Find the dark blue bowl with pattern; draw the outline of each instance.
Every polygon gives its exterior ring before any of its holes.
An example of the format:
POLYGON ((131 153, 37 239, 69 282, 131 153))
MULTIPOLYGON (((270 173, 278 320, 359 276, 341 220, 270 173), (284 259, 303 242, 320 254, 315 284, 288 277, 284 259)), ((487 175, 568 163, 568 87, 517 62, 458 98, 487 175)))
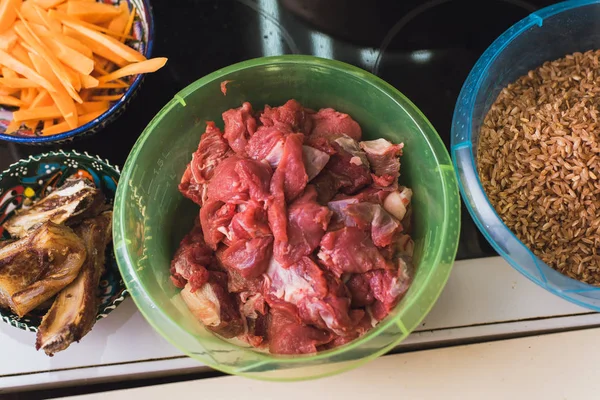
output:
MULTIPOLYGON (((1 225, 25 204, 42 198, 55 188, 61 186, 67 178, 75 176, 85 177, 92 181, 105 195, 107 202, 113 203, 120 174, 119 168, 109 164, 109 162, 85 153, 60 151, 40 154, 16 162, 0 174, 0 241, 9 239, 10 235, 4 231, 1 225)), ((127 295, 126 288, 120 274, 115 258, 112 244, 106 249, 106 270, 101 279, 99 290, 100 304, 97 314, 97 319, 104 318, 122 302, 127 295)), ((7 309, 0 308, 0 319, 15 327, 36 332, 46 310, 34 310, 20 318, 11 311, 7 309)))
MULTIPOLYGON (((26 145, 46 145, 69 141, 97 133, 123 113, 130 102, 135 96, 143 81, 145 75, 142 74, 124 78, 130 85, 124 94, 119 100, 114 102, 108 110, 93 120, 75 129, 58 134, 43 136, 38 130, 34 130, 22 125, 17 132, 10 134, 5 134, 8 125, 12 120, 12 113, 15 108, 5 108, 0 105, 0 140, 8 141, 26 145)), ((147 59, 151 57, 154 39, 154 24, 151 6, 148 0, 96 0, 100 2, 117 5, 122 1, 127 1, 130 9, 135 8, 136 14, 133 26, 133 39, 126 41, 126 44, 144 54, 147 59)))

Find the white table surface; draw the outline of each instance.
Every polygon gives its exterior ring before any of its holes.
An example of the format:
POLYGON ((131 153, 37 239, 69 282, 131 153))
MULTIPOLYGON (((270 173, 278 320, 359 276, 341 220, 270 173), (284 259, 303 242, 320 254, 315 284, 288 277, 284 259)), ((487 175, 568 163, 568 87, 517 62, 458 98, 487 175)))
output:
MULTIPOLYGON (((491 339, 530 335, 535 333, 600 326, 600 315, 570 303, 551 294, 533 284, 514 270, 500 256, 491 258, 456 262, 448 283, 437 303, 421 326, 400 345, 400 349, 414 350, 475 342, 483 342, 491 339)), ((135 307, 131 299, 128 299, 105 319, 101 320, 83 340, 51 358, 34 349, 35 334, 17 329, 5 324, 0 324, 0 393, 29 389, 37 389, 72 385, 83 382, 101 382, 205 371, 207 367, 179 352, 150 327, 135 307)))
POLYGON ((548 400, 578 400, 599 398, 600 388, 600 346, 598 342, 600 328, 545 335, 385 356, 356 369, 336 376, 310 381, 287 383, 265 382, 230 376, 79 396, 68 397, 75 400, 109 399, 113 400, 150 399, 165 399, 195 395, 203 398, 256 400, 273 399, 299 400, 314 399, 329 399, 362 400, 374 398, 431 400, 521 400, 543 399, 548 400))

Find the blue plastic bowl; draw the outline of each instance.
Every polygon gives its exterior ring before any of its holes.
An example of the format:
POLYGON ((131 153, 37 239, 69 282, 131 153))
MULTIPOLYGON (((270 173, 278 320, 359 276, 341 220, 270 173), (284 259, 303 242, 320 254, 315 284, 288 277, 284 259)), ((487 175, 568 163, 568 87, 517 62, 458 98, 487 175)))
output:
MULTIPOLYGON (((0 133, 0 140, 8 141, 26 145, 47 145, 70 141, 74 139, 91 135, 100 131, 124 112, 127 106, 134 97, 141 85, 145 75, 141 74, 132 78, 130 86, 120 99, 112 104, 108 110, 95 119, 75 129, 58 134, 45 136, 40 136, 28 134, 8 134, 0 133)), ((144 54, 147 59, 151 57, 154 39, 154 24, 152 10, 149 0, 110 0, 110 3, 117 5, 122 1, 128 1, 130 8, 135 7, 136 11, 136 15, 133 27, 133 37, 136 39, 126 42, 144 54)), ((9 121, 0 121, 0 125, 6 125, 9 121)), ((4 132, 6 127, 0 128, 0 132, 4 132)), ((103 0, 97 0, 95 1, 107 2, 103 0)))
POLYGON ((568 54, 600 48, 600 1, 578 0, 562 2, 535 12, 511 27, 492 43, 477 62, 467 78, 459 95, 453 118, 451 136, 451 154, 458 177, 460 190, 469 212, 480 230, 496 251, 517 270, 538 285, 563 298, 581 306, 600 311, 600 288, 574 280, 552 269, 532 253, 507 227, 496 212, 485 193, 477 172, 475 155, 477 149, 480 127, 490 107, 504 87, 529 71, 541 66, 544 62, 561 58, 568 54))

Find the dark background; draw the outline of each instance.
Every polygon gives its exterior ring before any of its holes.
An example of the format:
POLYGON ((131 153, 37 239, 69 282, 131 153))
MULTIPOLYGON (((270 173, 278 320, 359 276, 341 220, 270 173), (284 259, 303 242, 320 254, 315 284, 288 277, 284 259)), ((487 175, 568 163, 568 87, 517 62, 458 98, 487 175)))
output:
MULTIPOLYGON (((510 26, 533 11, 557 2, 546 0, 437 0, 431 1, 403 0, 153 0, 156 39, 153 56, 169 57, 166 68, 146 77, 138 94, 121 117, 96 135, 58 146, 31 147, 0 143, 0 171, 19 158, 58 148, 85 151, 107 159, 119 166, 123 165, 132 146, 150 120, 177 92, 192 82, 213 71, 236 62, 266 55, 287 54, 309 54, 341 60, 358 66, 379 76, 397 88, 415 103, 429 119, 449 147, 452 115, 461 86, 475 62, 492 41, 510 26)), ((461 236, 457 259, 475 258, 496 255, 481 235, 463 206, 461 236)), ((27 397, 50 397, 158 383, 199 377, 188 376, 111 384, 42 392, 29 392, 27 397)))

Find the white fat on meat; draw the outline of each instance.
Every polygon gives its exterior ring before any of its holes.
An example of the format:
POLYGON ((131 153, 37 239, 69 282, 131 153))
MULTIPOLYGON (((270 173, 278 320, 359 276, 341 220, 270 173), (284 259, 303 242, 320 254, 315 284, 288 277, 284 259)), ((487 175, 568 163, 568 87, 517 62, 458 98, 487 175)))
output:
POLYGON ((220 311, 220 303, 210 283, 206 283, 201 287, 192 293, 190 284, 188 283, 181 292, 181 296, 191 312, 200 322, 207 326, 218 326, 221 324, 220 311))
POLYGON ((390 193, 385 199, 383 203, 383 208, 388 212, 401 221, 404 217, 407 211, 407 208, 411 201, 412 195, 412 190, 408 188, 402 188, 402 190, 397 190, 390 193))
POLYGON ((265 158, 265 159, 270 165, 273 169, 277 167, 281 160, 283 154, 285 141, 284 139, 278 141, 276 145, 272 148, 265 158))
POLYGON ((368 168, 370 168, 370 164, 367 158, 366 154, 360 147, 358 142, 350 137, 346 135, 342 135, 334 140, 342 149, 349 153, 353 156, 350 161, 352 163, 355 165, 364 165, 368 168))
MULTIPOLYGON (((360 142, 360 147, 369 154, 376 155, 385 155, 385 154, 391 146, 394 146, 394 144, 385 139, 381 138, 374 140, 368 141, 364 141, 360 142)), ((402 147, 405 145, 401 144, 399 145, 402 147)))
POLYGON ((289 268, 284 268, 272 257, 266 274, 271 294, 278 298, 296 305, 302 300, 315 294, 314 290, 310 282, 306 279, 298 274, 293 266, 289 268))
POLYGON ((303 160, 306 172, 308 176, 308 181, 310 181, 318 175, 323 169, 328 162, 331 157, 326 153, 310 146, 303 145, 303 160))

